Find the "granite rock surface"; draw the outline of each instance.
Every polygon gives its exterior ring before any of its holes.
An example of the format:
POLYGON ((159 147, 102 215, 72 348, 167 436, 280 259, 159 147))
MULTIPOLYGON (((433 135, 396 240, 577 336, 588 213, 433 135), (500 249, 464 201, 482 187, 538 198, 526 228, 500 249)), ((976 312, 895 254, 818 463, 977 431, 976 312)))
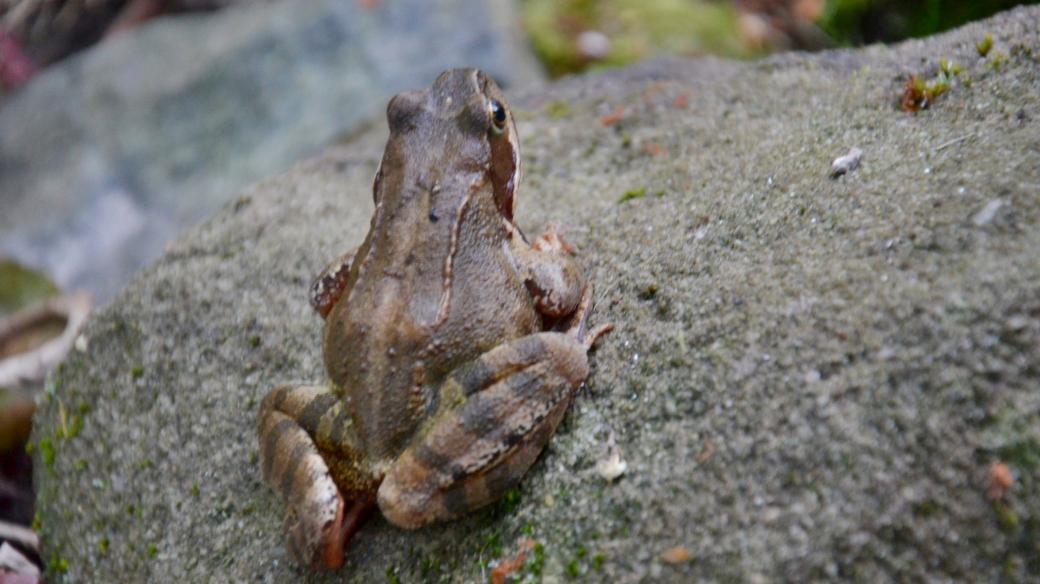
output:
POLYGON ((251 582, 487 581, 494 565, 532 541, 518 580, 775 582, 1028 581, 1040 572, 1040 60, 1040 8, 1018 9, 940 36, 894 46, 737 62, 714 60, 660 61, 509 93, 524 143, 525 171, 517 217, 528 234, 555 219, 576 246, 598 291, 595 321, 617 324, 592 357, 592 372, 561 427, 525 480, 505 501, 455 522, 408 532, 375 517, 354 539, 343 571, 313 575, 290 564, 283 546, 281 506, 260 480, 254 424, 260 398, 277 383, 322 381, 319 319, 307 305, 307 285, 324 264, 361 240, 369 222, 372 178, 385 137, 383 125, 251 188, 181 239, 86 326, 86 343, 53 378, 36 421, 35 445, 41 528, 54 581, 251 582), (944 95, 916 115, 899 110, 908 77, 937 78, 943 58, 963 68, 944 95), (596 470, 613 435, 628 471, 608 484, 596 470), (864 152, 859 168, 831 179, 831 162, 856 147, 864 152), (994 48, 982 58, 975 45, 989 34, 994 48), (1006 469, 1011 488, 992 488, 1006 469))

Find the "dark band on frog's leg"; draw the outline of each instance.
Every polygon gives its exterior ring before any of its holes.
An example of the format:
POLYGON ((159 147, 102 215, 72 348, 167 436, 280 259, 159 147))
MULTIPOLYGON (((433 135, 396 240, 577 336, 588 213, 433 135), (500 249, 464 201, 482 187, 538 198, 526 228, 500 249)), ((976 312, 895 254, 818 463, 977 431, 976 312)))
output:
POLYGON ((334 464, 329 469, 344 495, 354 498, 368 492, 364 497, 370 497, 377 484, 374 478, 364 473, 361 462, 364 458, 349 411, 338 396, 324 388, 282 386, 270 392, 261 406, 261 425, 266 412, 278 411, 286 417, 276 426, 266 431, 261 426, 261 462, 265 478, 274 486, 278 480, 271 469, 278 460, 276 455, 267 453, 276 453, 274 446, 278 441, 287 439, 295 442, 301 439, 297 433, 287 438, 282 435, 293 427, 298 431, 302 430, 308 441, 313 443, 319 452, 331 455, 329 460, 342 461, 346 464, 334 464))
POLYGON ((302 428, 309 434, 313 436, 317 434, 320 423, 325 416, 329 415, 332 410, 341 403, 338 397, 331 393, 326 392, 313 397, 296 419, 302 428))
MULTIPOLYGON (((268 430, 266 436, 261 432, 261 446, 260 444, 262 476, 266 481, 270 481, 272 469, 275 458, 273 455, 265 457, 264 453, 273 453, 278 442, 284 439, 284 435, 297 425, 290 419, 284 418, 279 420, 268 430)), ((261 425, 260 431, 264 432, 264 427, 261 425)))
POLYGON ((518 434, 521 438, 501 461, 481 473, 458 480, 454 486, 433 497, 431 505, 440 505, 443 509, 446 517, 455 517, 499 499, 511 488, 519 483, 548 441, 563 417, 570 402, 569 398, 559 402, 525 434, 518 434))
POLYGON ((452 375, 443 387, 464 400, 438 413, 435 425, 413 446, 405 451, 392 466, 379 490, 379 503, 384 514, 391 522, 404 527, 417 527, 436 520, 449 519, 493 501, 518 482, 544 446, 566 410, 574 391, 588 373, 584 346, 569 336, 557 333, 542 333, 522 338, 489 351, 473 363, 452 375), (484 387, 474 388, 477 378, 485 381, 484 387))
POLYGON ((463 395, 469 396, 488 387, 495 382, 535 363, 547 350, 542 338, 537 335, 531 335, 517 340, 508 346, 509 352, 488 352, 460 368, 449 376, 447 383, 457 384, 463 395))
POLYGON ((330 406, 327 393, 323 388, 282 386, 270 392, 261 403, 259 419, 260 455, 264 478, 284 501, 291 503, 294 495, 303 495, 306 491, 293 493, 293 485, 306 484, 309 478, 325 467, 318 452, 313 436, 316 425, 310 421, 320 420, 321 414, 315 404, 327 410, 330 406))
POLYGON ((342 551, 347 537, 357 526, 357 510, 368 505, 375 488, 368 477, 359 477, 361 471, 355 467, 331 469, 322 454, 328 449, 339 455, 332 460, 357 460, 360 452, 349 431, 351 425, 341 421, 337 429, 335 420, 342 420, 343 406, 341 400, 324 388, 283 386, 271 391, 262 401, 258 420, 261 464, 265 481, 288 507, 286 519, 290 551, 299 562, 321 568, 336 568, 343 563, 342 551), (365 500, 353 502, 349 508, 339 485, 340 477, 355 490, 344 492, 353 496, 358 489, 368 489, 365 500), (335 427, 338 435, 329 436, 335 427))
POLYGON ((353 424, 350 414, 346 407, 341 407, 335 413, 330 424, 328 434, 329 439, 338 444, 346 444, 353 443, 355 439, 353 424))

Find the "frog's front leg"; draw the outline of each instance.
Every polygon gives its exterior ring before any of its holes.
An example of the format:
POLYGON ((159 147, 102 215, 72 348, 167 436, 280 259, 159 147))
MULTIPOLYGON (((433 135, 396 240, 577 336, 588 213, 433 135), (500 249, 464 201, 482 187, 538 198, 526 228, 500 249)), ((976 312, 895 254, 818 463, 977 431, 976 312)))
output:
POLYGON ((357 444, 351 420, 340 399, 325 388, 281 386, 268 393, 261 404, 258 427, 263 478, 287 506, 285 523, 290 555, 299 563, 318 568, 336 569, 343 564, 345 544, 360 525, 371 507, 377 483, 366 474, 364 456, 357 444))
POLYGON ((533 463, 563 417, 575 391, 588 374, 587 350, 593 339, 580 339, 575 330, 567 333, 549 332, 529 335, 495 348, 452 373, 442 385, 438 410, 420 436, 393 464, 378 491, 378 504, 384 516, 399 527, 416 528, 434 521, 451 519, 496 500, 517 483, 533 463))
POLYGON ((572 260, 575 250, 563 238, 554 224, 549 224, 543 234, 533 241, 529 249, 526 244, 517 246, 514 251, 525 268, 525 284, 535 303, 536 309, 553 322, 574 313, 581 299, 585 286, 585 279, 578 265, 572 260))
POLYGON ((357 253, 357 247, 341 256, 327 266, 312 283, 310 299, 311 306, 323 319, 327 317, 332 308, 339 300, 345 289, 351 266, 357 253))

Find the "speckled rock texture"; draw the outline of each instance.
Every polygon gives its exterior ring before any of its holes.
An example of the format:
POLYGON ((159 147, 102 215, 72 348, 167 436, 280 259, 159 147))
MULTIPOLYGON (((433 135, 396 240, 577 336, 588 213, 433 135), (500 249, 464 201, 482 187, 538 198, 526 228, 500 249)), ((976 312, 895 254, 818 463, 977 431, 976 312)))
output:
POLYGON ((276 383, 322 381, 319 319, 307 305, 307 285, 327 262, 362 239, 371 211, 371 184, 384 139, 382 126, 249 190, 179 242, 86 326, 87 344, 52 378, 34 435, 41 530, 53 580, 76 582, 485 582, 497 562, 534 541, 515 577, 523 581, 904 582, 1036 581, 1040 561, 1040 9, 1019 9, 925 41, 814 55, 792 54, 752 63, 705 60, 654 62, 510 94, 525 146, 526 176, 517 217, 530 234, 555 219, 579 248, 600 300, 594 320, 618 325, 593 355, 593 371, 558 433, 521 486, 502 502, 455 522, 408 533, 376 517, 355 538, 343 571, 316 575, 290 565, 283 545, 281 505, 260 481, 254 423, 260 398, 276 383), (899 100, 908 75, 937 76, 941 58, 964 68, 947 93, 917 115, 899 111, 899 100), (613 434, 628 472, 610 485, 595 471, 613 434), (861 167, 838 179, 829 178, 831 161, 854 147, 864 150, 861 167), (991 464, 1004 462, 1014 482, 995 502, 987 494, 991 464), (995 42, 985 59, 975 49, 988 32, 995 42))

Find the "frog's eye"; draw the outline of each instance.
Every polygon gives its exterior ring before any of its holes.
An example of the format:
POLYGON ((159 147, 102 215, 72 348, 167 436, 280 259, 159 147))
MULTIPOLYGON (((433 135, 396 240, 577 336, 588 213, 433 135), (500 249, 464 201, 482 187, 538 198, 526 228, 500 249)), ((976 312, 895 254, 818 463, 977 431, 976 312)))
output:
POLYGON ((505 107, 501 102, 496 99, 490 99, 488 103, 488 109, 492 124, 492 130, 496 135, 501 133, 505 130, 507 122, 507 115, 505 107))

